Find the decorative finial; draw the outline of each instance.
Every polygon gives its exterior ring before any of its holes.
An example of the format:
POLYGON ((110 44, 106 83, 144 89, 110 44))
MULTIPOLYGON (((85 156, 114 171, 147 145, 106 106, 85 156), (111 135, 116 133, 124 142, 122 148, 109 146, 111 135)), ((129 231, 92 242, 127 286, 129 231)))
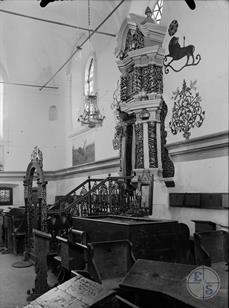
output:
POLYGON ((31 161, 38 161, 38 162, 42 168, 43 166, 43 156, 42 151, 37 147, 39 146, 35 146, 33 151, 31 155, 31 161))
POLYGON ((152 16, 152 12, 150 8, 149 7, 148 5, 145 11, 145 15, 150 16, 148 15, 152 16))
POLYGON ((155 23, 154 19, 152 17, 152 11, 149 6, 147 6, 145 12, 146 18, 140 23, 143 25, 146 23, 155 23))

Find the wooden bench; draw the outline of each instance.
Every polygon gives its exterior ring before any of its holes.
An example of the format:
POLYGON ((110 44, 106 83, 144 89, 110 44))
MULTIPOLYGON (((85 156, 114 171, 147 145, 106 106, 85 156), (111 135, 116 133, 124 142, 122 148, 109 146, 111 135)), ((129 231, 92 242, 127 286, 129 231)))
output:
POLYGON ((228 232, 221 230, 217 230, 219 231, 210 231, 198 233, 194 233, 194 242, 195 258, 196 264, 201 265, 211 266, 212 263, 220 262, 223 261, 228 262, 228 238, 229 240, 228 232))
POLYGON ((49 250, 49 246, 51 238, 51 234, 35 229, 33 229, 35 254, 35 273, 36 271, 35 285, 32 294, 31 293, 27 299, 29 301, 31 301, 40 296, 49 290, 49 286, 47 281, 48 271, 47 257, 49 250))
POLYGON ((195 223, 195 232, 197 233, 209 231, 216 231, 217 224, 211 221, 203 220, 190 220, 195 223))
POLYGON ((124 298, 118 295, 115 296, 115 297, 118 303, 118 308, 140 308, 140 307, 136 305, 124 298))
POLYGON ((115 292, 106 290, 103 286, 97 283, 79 275, 54 288, 32 302, 25 308, 42 308, 46 307, 65 308, 103 308, 107 307, 112 308, 119 308, 122 306, 117 306, 114 300, 115 292))
POLYGON ((86 236, 85 232, 78 230, 74 229, 69 232, 69 239, 64 238, 59 236, 56 237, 60 244, 60 249, 58 255, 53 258, 60 264, 60 268, 58 278, 59 283, 62 283, 71 277, 71 271, 79 272, 88 276, 87 269, 87 259, 88 249, 86 245, 86 236))
POLYGON ((132 250, 132 244, 127 240, 119 240, 115 241, 98 242, 88 243, 89 252, 88 267, 88 271, 91 277, 97 282, 102 283, 105 287, 109 289, 113 289, 117 288, 119 283, 127 273, 135 261, 132 250))

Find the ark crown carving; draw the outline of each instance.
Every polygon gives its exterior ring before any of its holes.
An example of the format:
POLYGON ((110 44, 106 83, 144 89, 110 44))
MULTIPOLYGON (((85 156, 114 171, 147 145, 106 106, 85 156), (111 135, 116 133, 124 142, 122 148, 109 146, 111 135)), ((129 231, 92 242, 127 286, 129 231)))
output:
POLYGON ((129 14, 127 18, 123 22, 119 32, 117 35, 117 39, 115 52, 115 56, 120 59, 125 58, 129 51, 147 47, 157 46, 161 47, 166 33, 166 27, 158 24, 154 22, 148 11, 146 9, 146 17, 140 15, 134 14, 129 14))
POLYGON ((31 155, 31 161, 38 161, 38 162, 42 168, 43 164, 43 156, 42 152, 39 148, 38 146, 35 146, 33 151, 31 155))

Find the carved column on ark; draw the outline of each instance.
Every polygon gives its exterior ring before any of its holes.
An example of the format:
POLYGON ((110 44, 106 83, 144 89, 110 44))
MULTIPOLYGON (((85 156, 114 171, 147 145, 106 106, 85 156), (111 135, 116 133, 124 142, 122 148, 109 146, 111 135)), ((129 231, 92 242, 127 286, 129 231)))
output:
MULTIPOLYGON (((167 112, 167 106, 163 99, 163 66, 164 50, 162 46, 166 31, 166 28, 155 23, 152 17, 152 13, 148 7, 146 11, 147 18, 141 16, 132 14, 123 24, 117 37, 117 46, 115 51, 117 58, 117 64, 121 73, 120 91, 119 114, 126 114, 125 120, 131 115, 135 114, 135 119, 133 124, 132 139, 132 174, 136 174, 135 180, 144 178, 147 182, 146 176, 156 175, 162 178, 170 178, 174 176, 174 166, 168 155, 168 152, 165 147, 166 142, 165 119, 167 112)), ((123 132, 119 136, 120 146, 124 137, 123 132)), ((121 160, 127 159, 122 148, 121 160)), ((118 124, 123 127, 123 120, 118 124)), ((123 167, 126 163, 122 161, 121 164, 123 167)))

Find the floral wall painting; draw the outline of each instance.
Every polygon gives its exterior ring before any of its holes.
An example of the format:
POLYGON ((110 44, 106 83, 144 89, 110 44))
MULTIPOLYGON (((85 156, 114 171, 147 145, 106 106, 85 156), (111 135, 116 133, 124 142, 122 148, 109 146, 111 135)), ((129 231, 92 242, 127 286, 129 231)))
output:
POLYGON ((88 163, 96 161, 95 160, 95 144, 94 142, 90 140, 84 139, 79 138, 79 139, 74 140, 72 148, 72 164, 73 166, 80 165, 88 163))
POLYGON ((197 81, 191 81, 189 86, 185 80, 183 82, 182 89, 177 88, 177 90, 173 92, 172 100, 174 101, 174 105, 172 111, 172 118, 169 124, 172 134, 176 135, 179 132, 183 132, 183 137, 188 140, 191 134, 190 130, 195 127, 201 127, 205 117, 205 111, 203 111, 201 105, 200 106, 201 101, 201 97, 197 91, 196 85, 197 81))
POLYGON ((183 36, 183 47, 181 47, 179 41, 179 37, 174 36, 176 33, 178 29, 178 25, 179 25, 177 20, 173 20, 170 24, 168 30, 169 36, 171 36, 172 37, 169 43, 168 49, 169 53, 165 55, 163 63, 164 67, 164 71, 167 75, 169 73, 171 68, 174 72, 179 72, 185 68, 185 67, 198 65, 197 64, 200 62, 201 58, 200 54, 195 55, 194 57, 195 47, 196 46, 192 45, 185 46, 185 36, 183 36), (183 59, 187 61, 185 61, 181 60, 183 59))

